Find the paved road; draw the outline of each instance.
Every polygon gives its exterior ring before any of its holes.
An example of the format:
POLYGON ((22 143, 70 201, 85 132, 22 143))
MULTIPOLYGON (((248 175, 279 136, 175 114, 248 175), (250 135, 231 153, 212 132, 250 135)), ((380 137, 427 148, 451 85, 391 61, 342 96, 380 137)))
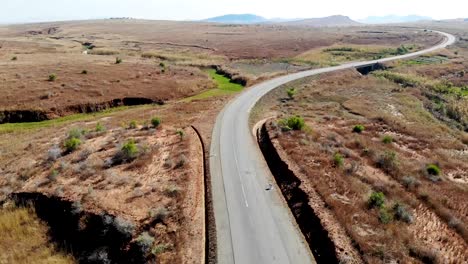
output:
POLYGON ((273 179, 249 127, 249 119, 250 111, 258 100, 268 92, 284 84, 304 77, 376 63, 408 58, 431 52, 455 43, 455 37, 449 34, 437 32, 445 36, 445 40, 440 44, 428 49, 400 56, 372 61, 348 63, 340 66, 317 69, 296 73, 276 78, 251 87, 230 102, 218 116, 213 133, 211 149, 210 164, 213 192, 213 200, 217 231, 218 263, 223 264, 270 264, 274 263, 287 264, 316 263, 289 209, 282 199, 280 190, 276 188, 270 191, 265 191, 266 187, 273 179))

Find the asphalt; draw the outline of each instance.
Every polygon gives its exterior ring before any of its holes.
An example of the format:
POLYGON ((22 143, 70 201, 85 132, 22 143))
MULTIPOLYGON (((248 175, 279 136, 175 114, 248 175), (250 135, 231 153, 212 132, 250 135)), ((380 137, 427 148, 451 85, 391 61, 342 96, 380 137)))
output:
POLYGON ((269 264, 276 263, 287 264, 316 263, 306 242, 278 188, 267 191, 268 185, 274 181, 253 134, 249 128, 249 120, 250 112, 259 99, 272 90, 286 83, 309 76, 395 60, 406 59, 435 51, 452 44, 456 41, 455 36, 442 32, 435 31, 446 37, 443 42, 433 47, 409 54, 371 61, 345 63, 339 66, 310 70, 296 73, 269 80, 251 87, 247 89, 228 104, 218 116, 213 132, 210 154, 210 173, 212 178, 213 202, 215 217, 217 237, 217 251, 218 263, 223 264, 269 264))

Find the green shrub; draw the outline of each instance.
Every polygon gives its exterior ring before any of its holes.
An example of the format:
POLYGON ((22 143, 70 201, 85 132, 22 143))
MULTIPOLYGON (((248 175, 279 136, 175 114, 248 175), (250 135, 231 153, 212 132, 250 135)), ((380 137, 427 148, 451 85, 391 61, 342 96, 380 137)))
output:
POLYGON ((305 122, 303 118, 299 116, 292 116, 292 117, 285 119, 284 119, 279 122, 283 130, 302 130, 305 126, 305 122))
POLYGON ((85 75, 88 74, 88 71, 86 70, 84 70, 80 73, 85 75))
POLYGON ((159 66, 162 68, 165 68, 166 66, 164 62, 160 62, 159 66))
POLYGON ((287 89, 287 94, 290 99, 293 99, 297 92, 295 88, 289 88, 291 89, 287 89))
POLYGON ((58 171, 54 169, 55 170, 53 170, 49 173, 48 178, 49 180, 54 181, 56 180, 59 174, 59 172, 58 171))
POLYGON ((123 61, 121 58, 117 57, 115 63, 116 64, 121 64, 123 61))
POLYGON ((130 161, 138 157, 139 153, 139 151, 138 147, 133 139, 129 139, 126 143, 124 143, 121 149, 122 155, 124 160, 130 161))
POLYGON ((343 156, 339 153, 335 153, 334 158, 333 156, 334 165, 337 167, 342 167, 344 164, 344 160, 343 156))
POLYGON ((50 74, 48 78, 48 81, 52 82, 56 80, 57 78, 56 74, 50 74))
POLYGON ((362 133, 365 129, 366 128, 362 125, 356 125, 355 127, 354 125, 353 132, 356 133, 362 133))
POLYGON ((372 208, 374 207, 383 208, 385 203, 385 195, 381 192, 372 192, 369 198, 368 203, 369 207, 372 208))
POLYGON ((386 224, 390 223, 393 219, 393 217, 391 213, 385 208, 381 208, 379 212, 379 219, 381 223, 386 224))
POLYGON ((15 55, 13 58, 12 56, 12 59, 10 60, 15 61, 18 59, 15 55))
POLYGON ((159 117, 155 117, 151 119, 151 124, 152 124, 154 128, 157 128, 161 123, 161 119, 159 117))
POLYGON ((101 123, 97 123, 96 126, 95 131, 98 132, 104 132, 106 129, 101 123))
POLYGON ((382 142, 385 144, 389 144, 393 142, 393 138, 391 136, 387 135, 386 135, 382 138, 382 142))
POLYGON ((64 146, 67 151, 68 152, 72 152, 78 149, 78 148, 81 144, 82 143, 80 139, 78 138, 76 138, 72 137, 74 138, 69 138, 64 142, 64 146))
POLYGON ((136 129, 137 127, 137 122, 134 120, 133 120, 129 123, 128 128, 131 129, 136 129))
POLYGON ((441 169, 435 164, 430 164, 426 167, 426 171, 429 175, 434 176, 439 176, 441 173, 441 169))

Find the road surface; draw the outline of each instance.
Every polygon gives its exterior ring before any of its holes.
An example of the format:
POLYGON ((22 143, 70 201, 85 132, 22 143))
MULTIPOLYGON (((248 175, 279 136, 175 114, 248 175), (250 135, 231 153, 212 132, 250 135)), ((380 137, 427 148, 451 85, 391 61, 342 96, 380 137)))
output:
POLYGON ((428 53, 455 43, 455 37, 446 33, 438 32, 446 38, 443 42, 433 47, 409 54, 388 58, 370 61, 349 63, 338 66, 305 71, 276 78, 259 84, 247 89, 227 105, 217 118, 212 137, 210 163, 210 171, 212 179, 213 201, 216 223, 218 264, 270 264, 274 263, 287 264, 316 263, 308 246, 289 209, 282 199, 281 192, 276 188, 266 190, 273 178, 264 160, 263 156, 249 127, 249 118, 251 110, 259 99, 270 91, 286 83, 309 76, 351 68, 413 57, 428 53))

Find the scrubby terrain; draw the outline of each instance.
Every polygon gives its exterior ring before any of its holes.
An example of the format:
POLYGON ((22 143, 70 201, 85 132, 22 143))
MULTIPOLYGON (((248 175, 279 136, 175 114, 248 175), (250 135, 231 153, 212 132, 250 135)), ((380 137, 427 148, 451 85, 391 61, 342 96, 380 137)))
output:
POLYGON ((180 22, 149 21, 117 19, 111 20, 65 22, 2 26, 0 30, 0 79, 2 83, 0 90, 4 96, 0 100, 0 123, 38 121, 74 113, 91 112, 121 105, 132 105, 153 102, 161 103, 198 94, 215 87, 201 67, 210 67, 215 65, 246 83, 259 81, 279 74, 370 57, 383 57, 432 45, 441 39, 437 34, 400 28, 383 28, 379 31, 370 31, 365 28, 339 29, 323 29, 277 25, 226 25, 180 22), (373 47, 367 47, 371 42, 373 47))
MULTIPOLYGON (((192 126, 197 129, 208 148, 215 118, 227 101, 248 86, 281 74, 356 60, 378 58, 407 53, 433 45, 441 40, 439 35, 426 31, 392 27, 311 28, 280 25, 226 25, 197 23, 114 19, 95 21, 82 21, 0 26, 0 33, 0 129, 0 200, 5 208, 1 213, 0 224, 13 231, 25 223, 34 227, 31 235, 38 239, 24 241, 25 233, 12 234, 21 244, 24 253, 0 254, 0 262, 16 258, 16 263, 29 263, 32 256, 37 262, 55 259, 60 263, 87 262, 112 262, 201 263, 212 246, 204 243, 210 236, 205 224, 210 221, 209 196, 209 179, 204 177, 204 155, 201 141, 192 126), (13 201, 19 208, 11 207, 13 201)), ((414 181, 419 183, 415 198, 427 193, 428 199, 413 198, 422 206, 420 214, 431 214, 435 226, 442 226, 447 234, 453 234, 446 256, 452 258, 461 254, 454 241, 463 237, 465 216, 457 210, 464 202, 456 203, 465 190, 451 183, 466 180, 455 168, 463 172, 463 160, 453 162, 450 155, 464 155, 459 138, 466 141, 457 130, 465 126, 463 118, 455 118, 433 112, 427 115, 438 134, 450 131, 451 138, 440 138, 444 151, 433 152, 426 158, 443 170, 435 183, 427 182, 414 171, 414 181), (430 197, 434 185, 441 194, 452 195, 444 215, 454 217, 450 223, 434 209, 446 204, 442 196, 430 197)), ((354 123, 362 123, 366 128, 364 134, 377 131, 366 139, 377 137, 383 132, 377 129, 391 129, 390 125, 358 113, 361 104, 353 104, 354 93, 363 94, 363 90, 337 91, 335 83, 329 83, 330 92, 340 93, 338 103, 330 102, 336 95, 322 97, 308 94, 301 84, 277 110, 291 112, 337 110, 330 113, 330 119, 345 131, 354 123), (354 115, 344 124, 337 118, 348 111, 337 106, 341 99, 354 115)), ((424 149, 429 143, 420 143, 421 134, 414 135, 402 129, 393 131, 391 147, 396 149, 401 142, 411 142, 424 149)), ((392 94, 412 97, 392 80, 378 80, 375 76, 361 77, 349 72, 351 77, 365 84, 386 82, 385 89, 400 89, 392 94)), ((398 108, 412 109, 413 105, 401 105, 397 97, 381 96, 380 91, 368 94, 398 108)), ((438 54, 430 59, 443 62, 464 58, 448 50, 448 56, 438 54)), ((447 101, 458 103, 456 95, 464 91, 454 79, 455 92, 447 94, 447 101)), ((337 74, 335 82, 351 83, 351 78, 337 74)), ((391 70, 392 74, 409 74, 402 66, 391 70)), ((12 247, 9 238, 0 242, 0 248, 12 247)), ((414 252, 421 252, 425 247, 417 245, 414 252)), ((311 113, 306 124, 313 127, 311 113)), ((292 136, 303 137, 298 131, 292 136)), ((341 170, 330 168, 337 173, 341 170)))
MULTIPOLYGON (((465 74, 467 69, 465 33, 451 29, 463 39, 455 47, 418 58, 389 64, 386 69, 363 75, 354 70, 321 75, 289 84, 271 93, 256 107, 254 120, 272 117, 267 123, 268 134, 281 157, 298 180, 291 182, 278 176, 277 180, 284 194, 304 191, 307 195, 306 202, 320 219, 321 224, 334 244, 337 256, 344 261, 376 263, 387 263, 395 261, 402 263, 466 263, 468 259, 467 193, 468 175, 468 136, 466 127, 468 86, 465 74), (349 255, 343 254, 343 249, 351 248, 349 255)), ((301 207, 297 203, 292 209, 301 207)))

